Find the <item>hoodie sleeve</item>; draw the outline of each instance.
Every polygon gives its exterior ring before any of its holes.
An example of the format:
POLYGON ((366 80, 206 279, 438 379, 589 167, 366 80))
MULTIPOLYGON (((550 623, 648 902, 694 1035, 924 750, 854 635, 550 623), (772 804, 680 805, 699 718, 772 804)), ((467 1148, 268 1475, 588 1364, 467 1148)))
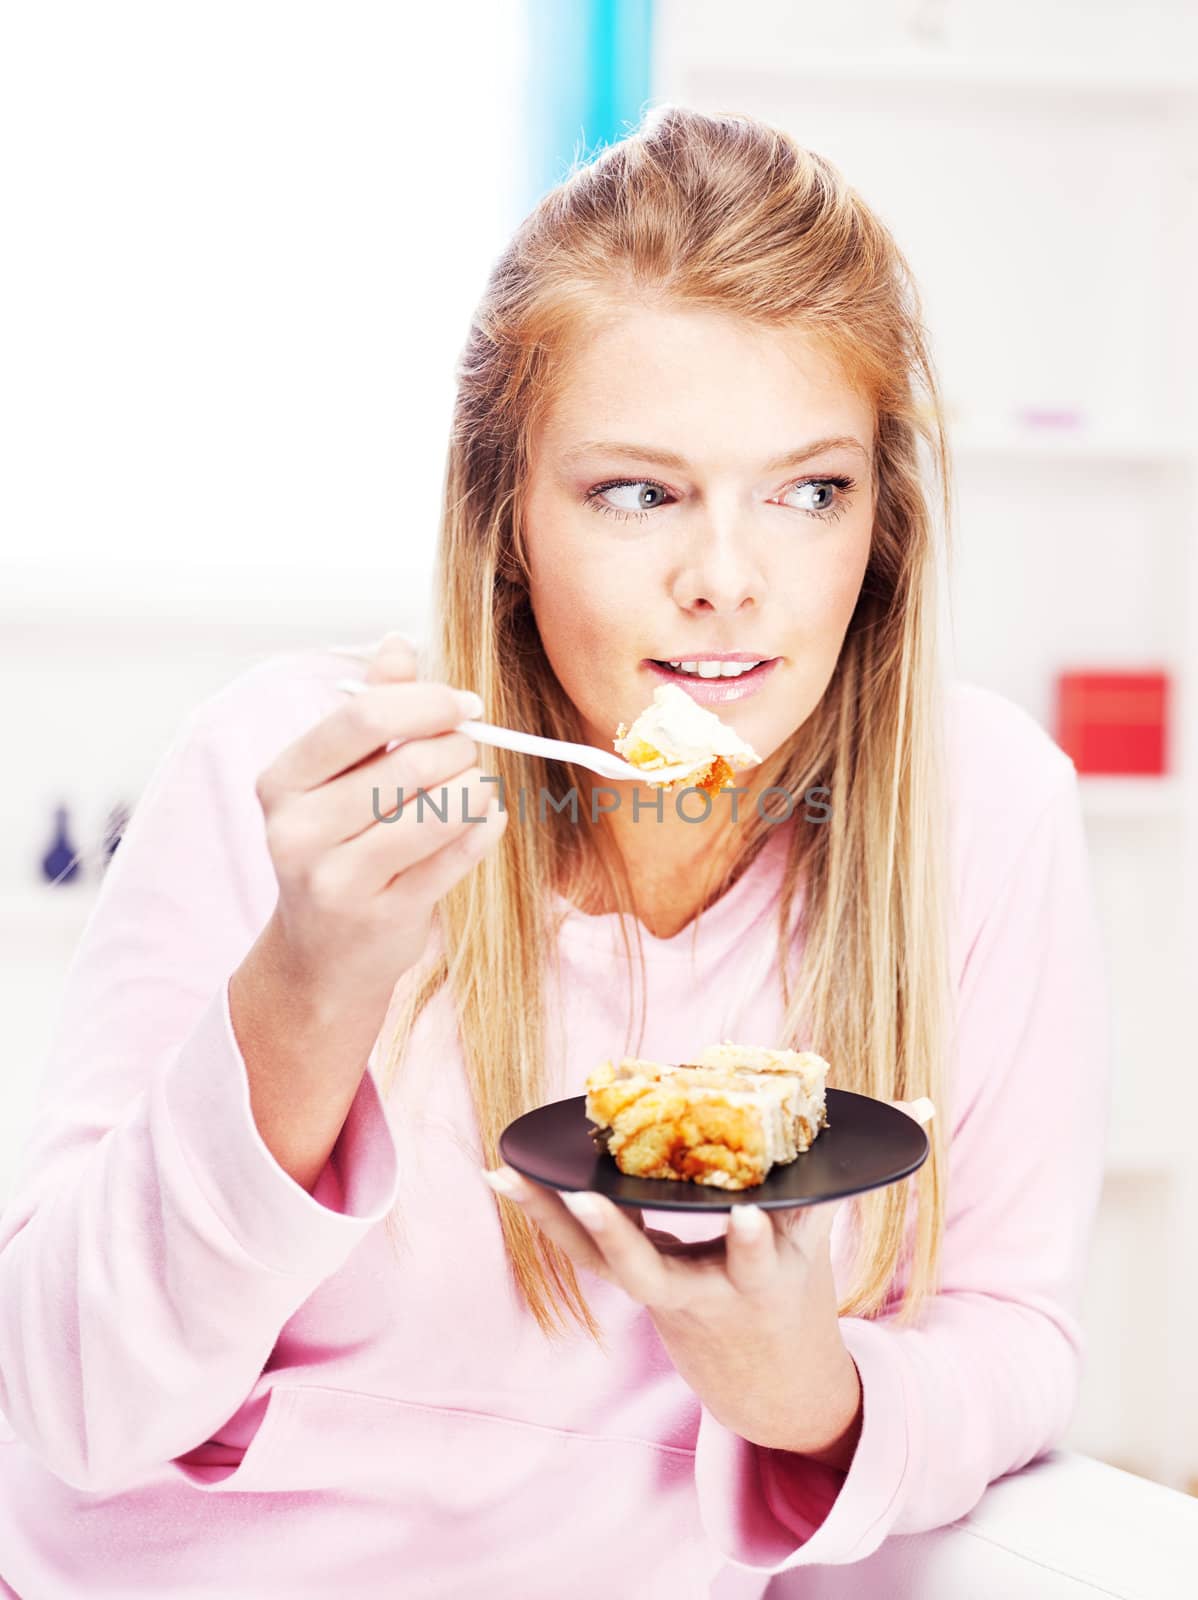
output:
POLYGON ((0 1220, 0 1409, 12 1432, 56 1475, 81 1490, 113 1491, 208 1439, 251 1391, 284 1324, 390 1209, 398 1187, 395 1147, 372 1072, 368 1066, 326 1167, 309 1194, 276 1162, 253 1121, 246 1070, 230 1021, 227 983, 272 913, 277 891, 254 781, 275 755, 334 705, 328 687, 280 669, 272 657, 193 710, 154 771, 110 864, 65 981, 59 1021, 40 1079, 33 1127, 0 1220))
POLYGON ((969 1513, 992 1481, 1025 1465, 1060 1441, 1074 1411, 1082 1353, 1079 1310, 1089 1243, 1102 1180, 1110 1069, 1106 962, 1089 872, 1077 775, 1058 751, 1055 788, 1007 870, 966 953, 958 984, 954 1114, 940 1292, 928 1299, 916 1324, 900 1328, 892 1315, 840 1318, 841 1334, 861 1376, 863 1427, 848 1473, 743 1440, 702 1411, 696 1454, 697 1485, 706 1526, 729 1561, 770 1574, 813 1563, 846 1564, 868 1557, 887 1536, 935 1529, 969 1513))

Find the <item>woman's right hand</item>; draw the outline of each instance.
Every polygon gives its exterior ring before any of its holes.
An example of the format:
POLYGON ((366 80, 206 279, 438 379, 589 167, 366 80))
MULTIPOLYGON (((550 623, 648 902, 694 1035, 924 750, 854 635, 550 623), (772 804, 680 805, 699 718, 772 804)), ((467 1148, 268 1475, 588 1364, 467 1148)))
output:
POLYGON ((452 730, 462 721, 482 715, 479 700, 442 683, 418 681, 416 653, 399 634, 387 634, 365 671, 369 692, 353 696, 280 753, 257 780, 256 791, 265 816, 267 842, 280 891, 270 930, 273 953, 292 983, 303 984, 305 997, 330 1015, 363 1014, 381 1019, 399 977, 418 962, 429 942, 434 906, 497 842, 508 819, 498 809, 497 784, 482 782, 474 740, 452 730), (417 817, 416 791, 429 791, 417 817), (403 808, 396 814, 396 788, 403 789, 403 808), (384 747, 395 738, 405 741, 389 753, 384 747))

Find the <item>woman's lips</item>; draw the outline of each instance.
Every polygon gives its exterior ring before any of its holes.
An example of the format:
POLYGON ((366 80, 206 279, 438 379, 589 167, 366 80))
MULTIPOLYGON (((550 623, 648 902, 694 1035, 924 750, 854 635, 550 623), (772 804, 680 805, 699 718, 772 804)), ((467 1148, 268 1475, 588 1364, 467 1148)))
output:
POLYGON ((735 677, 704 678, 697 675, 675 671, 650 658, 643 664, 656 680, 679 684, 699 703, 710 705, 742 700, 756 693, 768 677, 781 663, 781 658, 773 658, 735 677))

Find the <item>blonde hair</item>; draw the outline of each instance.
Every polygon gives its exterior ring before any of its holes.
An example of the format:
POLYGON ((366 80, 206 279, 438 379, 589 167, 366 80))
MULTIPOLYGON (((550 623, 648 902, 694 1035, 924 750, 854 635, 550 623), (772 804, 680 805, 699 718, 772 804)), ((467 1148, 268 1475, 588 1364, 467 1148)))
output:
MULTIPOLYGON (((827 161, 756 118, 664 106, 650 111, 635 132, 569 173, 526 217, 494 266, 460 358, 436 575, 437 635, 430 643, 431 676, 478 689, 494 722, 577 739, 576 714, 545 657, 528 602, 522 504, 533 436, 562 382, 575 341, 630 304, 715 310, 766 328, 799 328, 823 341, 874 404, 876 508, 871 551, 857 604, 829 685, 803 729, 769 760, 767 781, 800 797, 815 783, 830 790, 827 821, 791 830, 776 924, 786 1017, 778 1047, 815 1048, 832 1062, 831 1085, 883 1099, 930 1096, 943 1113, 948 1030, 946 825, 934 516, 925 495, 926 457, 937 472, 947 530, 950 482, 942 416, 915 287, 891 235, 827 161), (802 982, 794 986, 790 955, 799 949, 802 982), (802 876, 801 914, 792 922, 792 904, 802 876)), ((445 984, 453 998, 485 1165, 498 1164, 498 1137, 509 1121, 546 1101, 544 980, 556 949, 552 893, 602 883, 617 908, 631 973, 630 924, 645 973, 630 885, 600 826, 584 830, 550 808, 539 826, 509 826, 499 844, 438 903, 439 954, 405 976, 381 1080, 388 1095, 417 1017, 445 984)), ((898 1318, 910 1322, 936 1283, 944 1219, 944 1114, 930 1124, 931 1156, 909 1183, 891 1184, 850 1201, 856 1274, 839 1312, 867 1316, 891 1309, 897 1279, 907 1277, 898 1318)), ((568 1332, 570 1318, 604 1344, 569 1259, 511 1202, 496 1200, 508 1258, 519 1293, 546 1336, 568 1332)), ((571 765, 487 750, 507 790, 561 795, 586 781, 571 765)), ((770 828, 746 822, 735 861, 705 901, 710 905, 756 854, 770 828)))

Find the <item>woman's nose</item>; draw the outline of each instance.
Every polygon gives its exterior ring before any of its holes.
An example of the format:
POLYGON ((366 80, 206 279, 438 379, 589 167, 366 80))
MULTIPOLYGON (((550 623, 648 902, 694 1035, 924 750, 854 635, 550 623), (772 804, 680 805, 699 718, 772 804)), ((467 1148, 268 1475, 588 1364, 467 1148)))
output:
POLYGON ((676 603, 682 608, 731 614, 760 603, 764 593, 764 575, 742 528, 709 524, 704 529, 698 530, 675 574, 672 587, 676 603))

